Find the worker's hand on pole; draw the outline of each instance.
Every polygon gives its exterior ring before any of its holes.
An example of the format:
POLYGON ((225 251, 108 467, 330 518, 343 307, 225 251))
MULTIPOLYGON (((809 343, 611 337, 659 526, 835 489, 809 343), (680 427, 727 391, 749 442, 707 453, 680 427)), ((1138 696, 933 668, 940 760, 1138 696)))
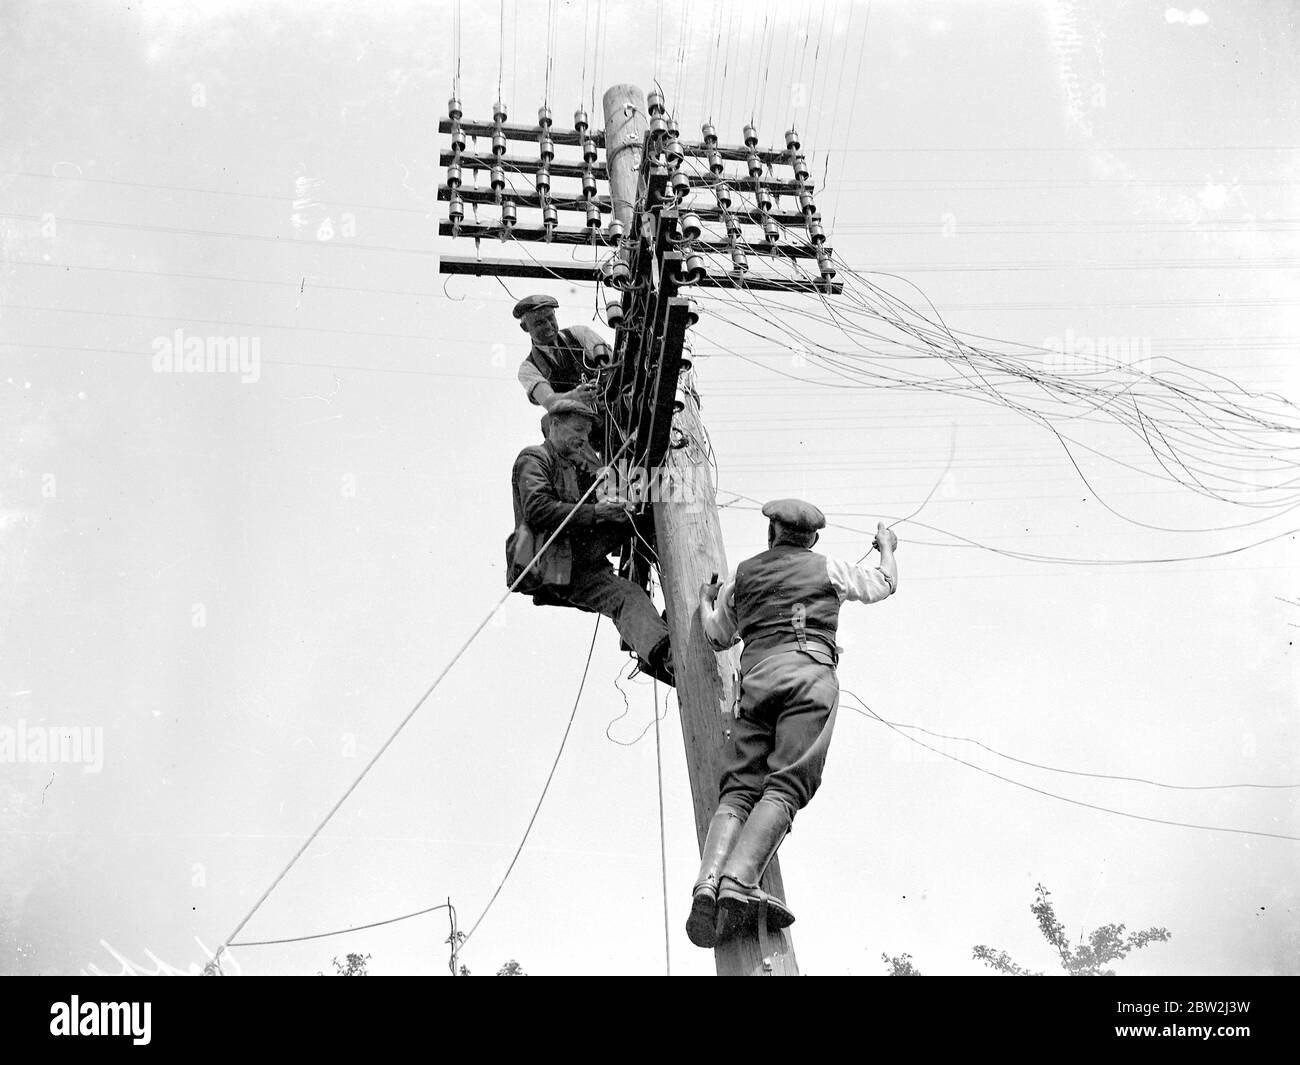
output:
POLYGON ((897 546, 897 536, 883 522, 879 522, 877 533, 875 538, 874 545, 883 554, 887 551, 892 552, 897 546))

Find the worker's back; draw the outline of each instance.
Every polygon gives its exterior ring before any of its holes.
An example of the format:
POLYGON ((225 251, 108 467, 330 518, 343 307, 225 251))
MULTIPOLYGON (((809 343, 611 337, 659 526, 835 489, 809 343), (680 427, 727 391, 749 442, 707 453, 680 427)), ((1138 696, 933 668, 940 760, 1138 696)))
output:
POLYGON ((841 600, 828 575, 826 557, 807 548, 788 544, 778 544, 740 564, 736 570, 734 599, 739 633, 745 644, 742 662, 745 667, 778 650, 800 649, 801 637, 819 656, 828 654, 833 661, 836 654, 836 634, 841 600))

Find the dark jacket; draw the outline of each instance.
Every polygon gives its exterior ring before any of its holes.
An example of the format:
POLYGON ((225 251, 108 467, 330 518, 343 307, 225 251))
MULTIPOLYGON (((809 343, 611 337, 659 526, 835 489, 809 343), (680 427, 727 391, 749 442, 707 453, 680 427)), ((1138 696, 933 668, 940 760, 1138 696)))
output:
POLYGON ((570 513, 576 511, 563 530, 524 579, 516 591, 532 593, 545 586, 566 586, 572 582, 574 569, 607 563, 604 558, 620 539, 616 525, 596 521, 595 501, 577 503, 592 480, 559 456, 550 442, 524 448, 517 457, 512 472, 512 483, 515 530, 507 540, 507 583, 512 585, 536 553, 570 513))

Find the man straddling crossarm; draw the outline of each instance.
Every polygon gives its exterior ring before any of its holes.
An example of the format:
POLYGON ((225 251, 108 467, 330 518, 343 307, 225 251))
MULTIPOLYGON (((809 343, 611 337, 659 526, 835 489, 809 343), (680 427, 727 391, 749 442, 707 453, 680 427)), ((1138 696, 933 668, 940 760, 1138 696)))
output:
POLYGON ((555 531, 569 518, 559 535, 543 553, 516 590, 533 596, 535 604, 571 607, 611 618, 623 639, 638 655, 642 669, 669 685, 674 684, 668 628, 643 588, 616 575, 607 557, 627 539, 629 516, 622 503, 593 500, 579 502, 593 483, 600 463, 589 441, 595 411, 576 400, 563 395, 552 402, 546 419, 546 442, 524 448, 515 460, 512 477, 515 530, 507 542, 507 582, 512 585, 555 531))
POLYGON ((842 602, 875 603, 897 590, 896 536, 881 523, 875 540, 881 555, 879 567, 862 567, 812 552, 826 518, 818 508, 797 499, 770 501, 761 512, 769 519, 768 550, 741 563, 730 582, 703 586, 700 613, 704 634, 719 651, 741 640, 739 711, 731 732, 721 784, 719 805, 707 833, 686 931, 692 942, 705 948, 755 923, 762 906, 766 907, 768 927, 774 931, 795 921, 784 901, 761 890, 760 879, 789 830, 795 814, 807 804, 819 786, 838 706, 836 630, 842 602))
POLYGON ((518 378, 529 400, 549 411, 556 400, 564 396, 592 406, 596 399, 594 386, 584 383, 584 376, 590 378, 597 367, 607 364, 611 356, 608 344, 594 329, 579 324, 560 330, 556 317, 557 301, 550 296, 532 295, 519 300, 512 313, 532 340, 531 350, 519 367, 518 378))

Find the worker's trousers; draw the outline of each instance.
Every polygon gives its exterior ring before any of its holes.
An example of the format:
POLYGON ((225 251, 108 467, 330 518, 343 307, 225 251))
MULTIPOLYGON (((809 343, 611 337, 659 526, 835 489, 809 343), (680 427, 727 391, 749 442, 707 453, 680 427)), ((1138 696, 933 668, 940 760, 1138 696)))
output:
POLYGON ((741 677, 739 713, 731 731, 720 788, 720 805, 731 806, 744 818, 761 797, 782 804, 792 817, 807 804, 819 786, 835 721, 839 691, 836 670, 799 651, 787 651, 764 657, 741 677))
POLYGON ((565 586, 547 585, 533 598, 541 605, 569 606, 588 612, 598 613, 612 620, 624 642, 642 658, 648 660, 653 650, 668 634, 668 627, 654 607, 646 592, 637 585, 616 575, 608 565, 589 568, 574 566, 572 583, 565 586))

